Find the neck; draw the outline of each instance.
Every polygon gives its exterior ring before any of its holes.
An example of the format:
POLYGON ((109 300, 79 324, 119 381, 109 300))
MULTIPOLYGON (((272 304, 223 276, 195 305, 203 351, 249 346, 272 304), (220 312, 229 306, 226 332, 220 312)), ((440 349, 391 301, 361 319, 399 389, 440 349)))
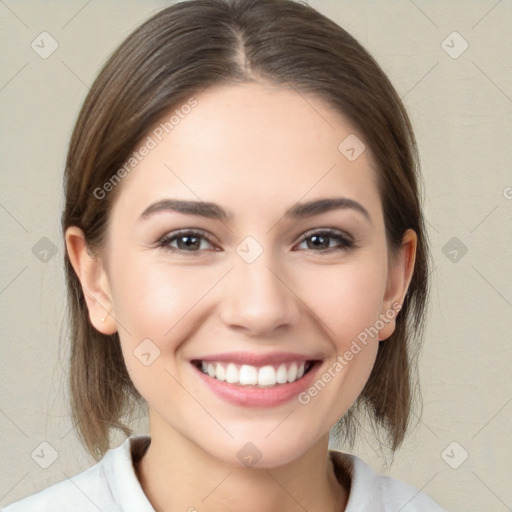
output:
POLYGON ((253 512, 269 511, 290 512, 304 511, 313 512, 339 512, 344 511, 349 494, 337 480, 328 452, 328 434, 306 452, 287 464, 277 467, 261 469, 235 466, 213 457, 173 430, 162 435, 162 430, 155 429, 151 423, 151 444, 136 467, 136 473, 143 489, 156 512, 224 512, 234 510, 253 512))

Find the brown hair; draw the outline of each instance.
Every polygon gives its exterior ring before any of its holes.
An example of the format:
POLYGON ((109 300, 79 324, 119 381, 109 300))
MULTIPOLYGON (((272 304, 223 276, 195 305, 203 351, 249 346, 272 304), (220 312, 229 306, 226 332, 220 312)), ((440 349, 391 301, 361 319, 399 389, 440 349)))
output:
MULTIPOLYGON (((346 116, 358 127, 377 163, 388 245, 391 254, 400 247, 404 232, 409 228, 416 232, 418 240, 415 270, 393 334, 390 339, 380 345, 375 366, 362 393, 337 425, 336 433, 353 443, 360 412, 367 412, 372 419, 376 434, 383 428, 387 434, 390 448, 394 451, 403 441, 414 400, 416 357, 421 338, 428 283, 428 248, 418 189, 417 150, 410 122, 400 99, 383 71, 366 50, 342 28, 310 7, 290 0, 189 0, 164 9, 136 29, 109 58, 92 86, 80 112, 71 138, 65 172, 65 205, 61 227, 77 226, 83 230, 88 247, 93 251, 101 249, 112 205, 121 185, 100 200, 93 192, 103 186, 123 165, 138 143, 164 114, 211 85, 256 81, 292 87, 299 93, 315 95, 346 116)), ((123 419, 135 404, 143 402, 128 375, 121 352, 118 334, 106 336, 95 330, 89 320, 82 288, 66 253, 65 259, 68 293, 71 348, 70 377, 72 414, 82 442, 95 458, 100 458, 109 447, 111 429, 119 429, 128 435, 131 431, 123 419)))

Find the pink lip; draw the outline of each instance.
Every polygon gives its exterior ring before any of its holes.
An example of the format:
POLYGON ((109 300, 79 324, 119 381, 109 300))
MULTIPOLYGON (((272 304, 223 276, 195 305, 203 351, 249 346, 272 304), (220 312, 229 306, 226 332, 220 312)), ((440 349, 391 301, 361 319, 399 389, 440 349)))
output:
MULTIPOLYGON (((260 388, 249 386, 242 386, 221 381, 204 374, 198 367, 193 364, 190 365, 205 385, 218 397, 232 404, 239 406, 258 408, 267 408, 281 405, 295 398, 310 386, 321 365, 317 360, 310 370, 300 379, 292 383, 281 384, 271 388, 260 388)), ((208 360, 219 361, 216 357, 208 360)), ((286 361, 291 360, 288 354, 286 361)))
POLYGON ((218 362, 240 364, 238 365, 246 364, 251 365, 256 367, 268 365, 277 365, 281 363, 318 360, 319 358, 314 356, 288 352, 278 352, 274 353, 260 354, 245 352, 230 352, 228 353, 224 353, 214 354, 198 358, 194 358, 195 361, 218 362))

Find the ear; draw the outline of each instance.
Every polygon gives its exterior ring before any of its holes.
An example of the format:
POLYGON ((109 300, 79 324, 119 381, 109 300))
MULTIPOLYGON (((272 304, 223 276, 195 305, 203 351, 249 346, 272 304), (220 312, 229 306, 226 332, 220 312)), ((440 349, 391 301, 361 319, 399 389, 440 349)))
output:
POLYGON ((70 261, 81 284, 89 313, 89 317, 92 324, 96 330, 106 335, 114 334, 117 330, 117 326, 113 314, 113 303, 107 275, 101 259, 90 253, 82 230, 75 226, 67 228, 65 235, 66 247, 70 261))
POLYGON ((404 234, 400 248, 398 252, 392 256, 389 265, 387 286, 382 306, 381 315, 381 319, 384 320, 384 326, 379 332, 379 341, 387 339, 393 334, 396 326, 396 318, 402 305, 412 277, 416 258, 417 236, 413 229, 408 229, 404 234))

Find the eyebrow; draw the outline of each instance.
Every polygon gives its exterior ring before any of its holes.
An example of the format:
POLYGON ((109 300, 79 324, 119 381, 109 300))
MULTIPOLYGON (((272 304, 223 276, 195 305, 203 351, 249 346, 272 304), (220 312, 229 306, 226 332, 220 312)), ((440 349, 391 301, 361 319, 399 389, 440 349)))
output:
POLYGON ((146 219, 158 212, 165 211, 176 212, 184 214, 200 216, 213 219, 222 220, 230 218, 227 212, 218 205, 210 202, 177 200, 173 199, 164 199, 152 204, 145 209, 140 216, 139 219, 146 219))
MULTIPOLYGON (((199 201, 191 201, 171 199, 163 199, 148 206, 140 215, 139 220, 143 220, 147 219, 157 212, 166 211, 198 216, 216 220, 228 220, 233 216, 216 203, 199 201)), ((371 218, 368 212, 361 204, 354 200, 347 198, 340 197, 338 198, 328 198, 310 201, 305 203, 297 203, 285 212, 284 218, 294 219, 314 216, 334 210, 341 209, 350 209, 360 213, 371 223, 371 218)))
POLYGON ((347 198, 339 197, 341 198, 328 198, 316 200, 304 203, 297 203, 285 213, 285 217, 290 218, 296 218, 307 217, 324 213, 338 209, 351 209, 362 214, 367 220, 371 222, 371 218, 369 212, 357 201, 347 198))

